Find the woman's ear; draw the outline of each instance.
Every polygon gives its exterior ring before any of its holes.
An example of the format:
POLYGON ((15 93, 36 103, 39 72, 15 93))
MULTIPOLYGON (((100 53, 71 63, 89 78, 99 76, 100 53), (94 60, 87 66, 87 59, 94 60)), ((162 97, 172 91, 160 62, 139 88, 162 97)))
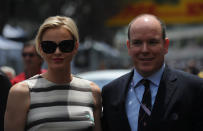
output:
POLYGON ((36 49, 38 54, 39 54, 42 59, 43 57, 43 52, 41 47, 39 43, 37 47, 39 49, 36 49))
POLYGON ((78 53, 77 52, 79 46, 79 42, 77 41, 75 42, 74 53, 78 53))

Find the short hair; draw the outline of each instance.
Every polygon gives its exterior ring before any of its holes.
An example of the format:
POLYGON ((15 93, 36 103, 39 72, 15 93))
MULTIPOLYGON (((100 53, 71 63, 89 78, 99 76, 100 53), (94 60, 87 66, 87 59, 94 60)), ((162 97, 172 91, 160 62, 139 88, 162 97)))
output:
POLYGON ((79 36, 78 29, 73 19, 69 17, 63 16, 51 16, 53 17, 48 17, 43 23, 40 27, 37 34, 35 39, 36 43, 36 48, 37 52, 41 55, 39 50, 40 44, 42 40, 42 37, 45 31, 49 29, 57 28, 58 27, 62 27, 68 30, 72 35, 74 40, 78 41, 79 43, 79 36))
POLYGON ((137 16, 129 23, 128 28, 128 40, 130 40, 130 32, 131 26, 135 20, 143 16, 152 16, 159 21, 160 25, 161 25, 162 33, 162 39, 165 40, 166 36, 166 26, 164 22, 158 17, 154 15, 148 14, 142 14, 137 16))
POLYGON ((27 40, 23 46, 23 49, 27 47, 28 47, 32 46, 36 48, 35 40, 29 40, 28 42, 27 40))
POLYGON ((42 58, 37 50, 36 45, 37 45, 35 41, 36 40, 30 40, 26 42, 25 43, 23 46, 22 52, 23 51, 25 51, 23 50, 27 47, 34 47, 37 53, 35 54, 40 58, 42 58))

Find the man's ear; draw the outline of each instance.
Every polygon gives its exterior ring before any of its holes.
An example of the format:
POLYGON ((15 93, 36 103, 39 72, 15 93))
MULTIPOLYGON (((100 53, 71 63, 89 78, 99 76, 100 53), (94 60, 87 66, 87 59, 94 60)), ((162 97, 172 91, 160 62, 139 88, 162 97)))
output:
POLYGON ((165 54, 168 53, 169 43, 169 39, 167 38, 165 38, 164 45, 165 50, 165 54))
POLYGON ((128 50, 130 47, 130 41, 128 40, 127 39, 126 43, 128 50))

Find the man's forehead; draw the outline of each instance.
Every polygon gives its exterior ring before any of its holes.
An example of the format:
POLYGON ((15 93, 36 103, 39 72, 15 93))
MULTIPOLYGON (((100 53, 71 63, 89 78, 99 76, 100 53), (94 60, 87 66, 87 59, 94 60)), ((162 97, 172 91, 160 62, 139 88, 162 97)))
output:
POLYGON ((147 36, 148 33, 155 35, 156 34, 162 35, 162 31, 161 26, 157 25, 153 25, 148 24, 144 25, 139 25, 141 26, 137 25, 132 26, 131 31, 130 29, 130 34, 135 34, 136 33, 137 35, 141 34, 139 35, 143 35, 144 32, 147 36))
POLYGON ((131 39, 131 40, 136 39, 142 39, 140 38, 145 39, 162 39, 162 33, 161 28, 153 27, 154 26, 145 27, 147 26, 143 27, 138 26, 136 27, 131 29, 130 35, 131 39))
POLYGON ((34 49, 35 51, 35 46, 27 46, 22 49, 24 50, 33 50, 34 49))

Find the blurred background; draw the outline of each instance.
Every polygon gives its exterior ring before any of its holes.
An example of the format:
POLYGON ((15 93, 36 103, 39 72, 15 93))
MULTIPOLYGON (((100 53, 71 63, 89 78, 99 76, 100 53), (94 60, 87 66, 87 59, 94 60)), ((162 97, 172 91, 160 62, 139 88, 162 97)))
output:
MULTIPOLYGON (((0 66, 9 66, 15 69, 17 75, 18 74, 23 71, 21 52, 22 47, 25 42, 26 41, 34 38, 38 29, 40 24, 42 23, 44 19, 50 16, 61 15, 72 17, 76 22, 79 28, 80 40, 80 44, 79 53, 76 55, 72 64, 73 73, 80 73, 86 71, 110 69, 128 69, 132 67, 132 64, 128 55, 126 45, 128 23, 136 16, 142 13, 150 13, 158 16, 166 22, 167 26, 167 35, 170 41, 170 45, 169 52, 166 56, 167 64, 170 66, 187 71, 189 65, 195 66, 199 71, 203 70, 203 0, 122 0, 1 0, 0 9, 0 66)), ((43 67, 46 68, 46 62, 43 67)))

